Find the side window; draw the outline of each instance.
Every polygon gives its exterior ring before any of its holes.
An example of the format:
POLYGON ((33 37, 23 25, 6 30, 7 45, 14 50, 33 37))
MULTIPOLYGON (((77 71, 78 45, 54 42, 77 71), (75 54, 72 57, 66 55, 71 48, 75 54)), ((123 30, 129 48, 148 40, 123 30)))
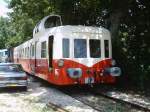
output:
POLYGON ((41 58, 46 58, 46 41, 45 41, 41 43, 41 58))
POLYGON ((23 57, 25 57, 25 51, 23 47, 23 57))
POLYGON ((19 58, 21 58, 21 50, 19 50, 19 58))
POLYGON ((22 57, 22 48, 20 51, 20 57, 22 57))
POLYGON ((104 40, 104 43, 105 55, 106 58, 109 58, 109 41, 108 40, 104 40))
POLYGON ((30 51, 29 46, 27 52, 27 57, 30 57, 30 51))
POLYGON ((70 43, 69 39, 63 39, 62 47, 63 49, 63 58, 69 58, 69 55, 70 43))
POLYGON ((0 51, 0 56, 2 56, 1 52, 0 51))
POLYGON ((5 51, 5 55, 8 55, 8 51, 5 51))
POLYGON ((35 32, 34 30, 35 34, 38 32, 37 26, 35 28, 35 32))
POLYGON ((25 48, 25 56, 27 59, 27 48, 25 48))
POLYGON ((37 24, 35 28, 35 33, 38 33, 39 31, 39 26, 41 21, 38 23, 37 24))
POLYGON ((32 45, 31 50, 31 55, 33 58, 34 54, 34 48, 35 50, 34 45, 32 45))
POLYGON ((30 57, 32 57, 32 43, 30 46, 30 57))

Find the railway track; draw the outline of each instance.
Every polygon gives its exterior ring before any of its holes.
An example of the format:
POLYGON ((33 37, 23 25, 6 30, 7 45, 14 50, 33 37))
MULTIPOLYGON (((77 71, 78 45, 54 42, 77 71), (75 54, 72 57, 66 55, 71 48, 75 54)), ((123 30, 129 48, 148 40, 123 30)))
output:
POLYGON ((145 105, 142 103, 134 102, 130 100, 125 100, 125 98, 120 98, 113 95, 108 91, 103 91, 98 89, 94 89, 89 87, 84 87, 82 88, 70 88, 60 89, 60 90, 76 99, 89 106, 98 111, 106 112, 109 111, 111 112, 112 110, 115 111, 119 112, 124 112, 128 111, 131 112, 150 112, 150 110, 149 105, 145 104, 145 105))
MULTIPOLYGON (((54 88, 55 88, 74 98, 77 100, 78 100, 84 104, 89 106, 93 108, 95 110, 103 112, 113 112, 111 111, 104 111, 108 109, 107 108, 108 106, 109 110, 113 110, 119 112, 150 112, 150 102, 139 102, 134 100, 133 101, 131 97, 127 98, 118 95, 123 93, 118 93, 118 91, 111 86, 112 87, 105 86, 107 87, 103 87, 99 86, 95 88, 93 87, 92 89, 90 86, 80 87, 81 86, 77 87, 78 86, 64 87, 65 88, 54 86, 54 88)), ((67 111, 62 109, 61 111, 67 111)), ((57 109, 57 106, 53 106, 56 107, 57 109)), ((128 97, 127 95, 126 97, 128 97)), ((134 97, 133 99, 135 99, 134 97)), ((142 101, 142 98, 141 99, 142 101)))
POLYGON ((132 99, 128 99, 128 100, 124 97, 117 97, 117 92, 116 95, 113 95, 111 94, 114 93, 115 94, 115 92, 107 92, 105 91, 106 92, 100 91, 102 92, 94 90, 89 90, 95 95, 100 95, 113 100, 117 102, 119 102, 123 104, 127 104, 132 106, 138 109, 148 112, 150 112, 150 108, 149 104, 148 106, 146 102, 146 104, 136 101, 132 99))

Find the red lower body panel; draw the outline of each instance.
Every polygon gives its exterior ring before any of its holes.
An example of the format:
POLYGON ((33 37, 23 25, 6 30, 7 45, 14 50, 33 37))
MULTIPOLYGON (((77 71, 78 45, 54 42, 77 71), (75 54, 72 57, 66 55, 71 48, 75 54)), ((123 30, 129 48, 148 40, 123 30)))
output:
POLYGON ((103 74, 103 70, 108 67, 111 67, 111 59, 103 60, 95 64, 91 67, 88 67, 82 64, 78 63, 74 61, 68 60, 64 60, 64 66, 62 67, 58 67, 58 60, 53 60, 53 67, 51 70, 49 69, 48 60, 46 59, 21 59, 17 60, 15 59, 14 61, 19 63, 22 64, 23 67, 25 71, 29 73, 37 76, 53 84, 60 85, 66 85, 83 84, 87 84, 89 79, 92 79, 92 82, 90 82, 95 84, 100 83, 115 83, 115 80, 116 78, 108 74, 103 74), (82 71, 82 75, 80 78, 74 79, 68 76, 67 70, 70 68, 80 68, 82 71))

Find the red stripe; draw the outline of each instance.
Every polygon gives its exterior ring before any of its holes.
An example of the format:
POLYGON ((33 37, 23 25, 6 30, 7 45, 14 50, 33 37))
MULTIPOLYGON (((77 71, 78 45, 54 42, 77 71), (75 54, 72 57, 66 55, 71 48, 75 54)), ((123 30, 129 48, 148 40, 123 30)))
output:
MULTIPOLYGON (((35 59, 22 59, 18 62, 22 64, 24 69, 28 72, 31 73, 33 72, 33 68, 31 67, 35 67, 35 76, 36 75, 50 82, 51 83, 58 85, 71 85, 77 83, 84 84, 85 78, 88 77, 94 77, 95 81, 95 83, 114 83, 116 78, 109 75, 104 76, 100 76, 100 73, 105 69, 103 68, 110 67, 111 65, 111 59, 109 59, 103 60, 95 64, 91 67, 88 67, 84 65, 74 61, 70 60, 64 60, 64 66, 62 67, 58 67, 58 60, 53 60, 53 70, 51 71, 49 71, 48 63, 47 59, 37 59, 36 62, 37 65, 35 66, 35 59), (70 78, 67 73, 67 69, 70 68, 81 68, 83 73, 81 78, 77 80, 75 79, 70 78)), ((15 61, 17 61, 16 59, 15 61)))

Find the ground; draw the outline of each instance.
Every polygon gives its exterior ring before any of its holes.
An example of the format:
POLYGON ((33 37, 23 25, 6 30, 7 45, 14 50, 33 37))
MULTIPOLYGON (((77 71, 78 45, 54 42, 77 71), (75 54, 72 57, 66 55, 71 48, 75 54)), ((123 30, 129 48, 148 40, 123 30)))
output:
POLYGON ((16 88, 12 88, 2 89, 0 92, 0 111, 3 112, 53 112, 54 110, 48 107, 45 101, 39 101, 43 99, 37 96, 40 94, 42 94, 43 91, 44 93, 44 88, 40 86, 40 83, 33 81, 31 77, 30 78, 28 88, 28 89, 29 90, 25 91, 21 89, 16 88))
MULTIPOLYGON (((98 109, 104 111, 109 110, 109 112, 113 111, 114 112, 122 112, 122 111, 126 112, 126 110, 134 112, 142 112, 141 110, 135 109, 133 107, 122 105, 120 103, 119 107, 114 101, 110 101, 109 99, 104 98, 101 96, 92 96, 95 94, 87 95, 84 93, 89 93, 87 92, 83 92, 84 94, 80 94, 80 92, 82 92, 79 87, 79 92, 72 88, 72 86, 69 92, 69 93, 73 92, 76 96, 70 94, 68 95, 62 92, 65 88, 57 89, 57 86, 50 85, 50 84, 45 81, 42 80, 34 77, 29 76, 28 84, 28 88, 27 91, 23 90, 24 89, 13 88, 1 89, 0 87, 0 112, 69 112, 98 112, 94 109, 98 107, 98 109), (77 92, 72 91, 71 92, 72 89, 76 91, 77 92), (80 100, 85 100, 81 102, 80 100), (91 104, 90 105, 90 106, 87 105, 91 104), (95 106, 94 107, 94 108, 91 107, 95 106)), ((144 99, 145 98, 141 97, 140 101, 146 101, 149 99, 144 100, 144 99)), ((137 97, 134 96, 129 99, 133 99, 137 97)), ((124 95, 123 93, 123 98, 126 96, 130 96, 128 95, 124 95)), ((149 100, 148 103, 144 103, 149 106, 149 100)))
POLYGON ((26 91, 19 89, 10 88, 6 89, 1 89, 0 92, 0 112, 69 112, 67 111, 76 112, 96 112, 95 110, 88 106, 69 96, 65 94, 53 87, 51 85, 44 82, 44 84, 42 80, 38 80, 32 77, 30 77, 29 80, 28 90, 26 91))

